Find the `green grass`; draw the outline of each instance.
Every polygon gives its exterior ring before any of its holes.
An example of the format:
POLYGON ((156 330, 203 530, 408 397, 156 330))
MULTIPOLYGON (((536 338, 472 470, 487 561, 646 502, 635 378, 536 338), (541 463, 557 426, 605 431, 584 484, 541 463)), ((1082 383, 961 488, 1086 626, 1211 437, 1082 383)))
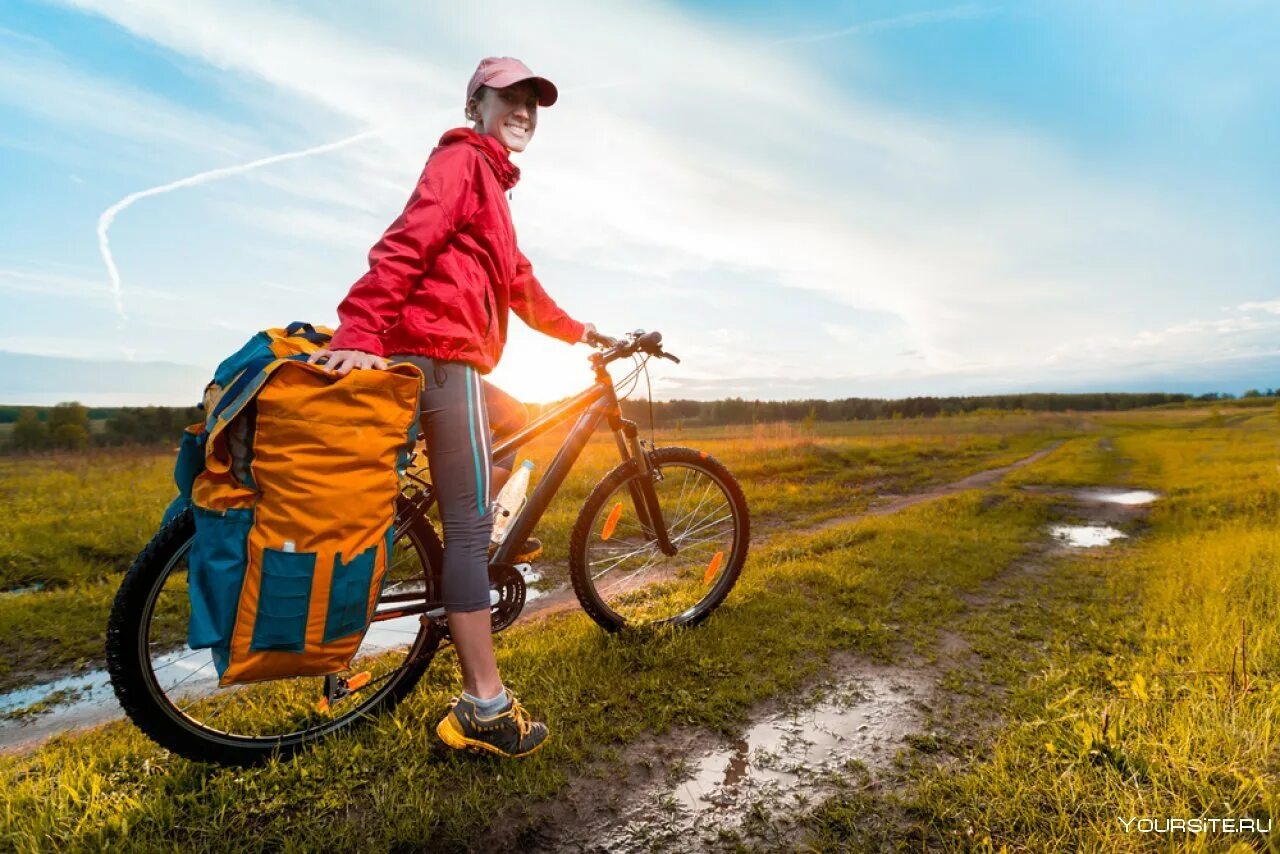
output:
MULTIPOLYGON (((915 425, 890 423, 844 434, 685 436, 671 442, 706 447, 738 471, 761 504, 772 498, 778 533, 755 549, 738 588, 711 621, 696 630, 626 638, 605 636, 580 613, 514 627, 499 638, 499 661, 507 680, 554 730, 548 749, 519 764, 448 754, 430 732, 458 678, 452 653, 440 655, 419 690, 395 712, 288 761, 246 771, 199 766, 166 754, 125 723, 54 740, 30 755, 0 759, 0 847, 27 850, 116 846, 309 850, 461 849, 487 827, 493 805, 554 799, 569 777, 609 762, 629 743, 658 739, 678 725, 734 733, 754 703, 799 689, 824 670, 837 649, 890 661, 907 649, 930 657, 942 629, 962 631, 979 658, 945 675, 951 699, 934 708, 933 733, 913 738, 888 786, 850 769, 846 793, 816 808, 804 821, 812 846, 825 850, 897 845, 1022 850, 1135 850, 1170 841, 1124 834, 1118 816, 1271 816, 1275 811, 1280 691, 1276 607, 1280 602, 1280 476, 1274 459, 1280 420, 1268 409, 1227 420, 1201 409, 1108 415, 1090 423, 977 419, 915 425), (783 532, 786 519, 809 520, 833 511, 774 494, 880 468, 880 489, 923 484, 1016 459, 1052 436, 1070 438, 1058 451, 989 494, 973 492, 815 534, 783 532), (1153 488, 1163 493, 1140 536, 1098 554, 1059 558, 1034 573, 1009 573, 1060 508, 1060 499, 1019 485, 1081 486, 1108 482, 1153 488), (995 586, 990 604, 976 610, 963 595, 995 586), (1238 657, 1242 624, 1247 631, 1248 692, 1238 657)), ((1216 851, 1233 840, 1219 837, 1191 842, 1216 851)), ((548 529, 564 536, 575 507, 548 529)), ((593 478, 584 472, 572 488, 583 495, 593 478)), ((603 471, 607 445, 587 465, 603 471)))
POLYGON ((943 765, 920 753, 910 757, 895 790, 851 780, 851 788, 809 816, 810 843, 817 848, 889 845, 1020 850, 1136 851, 1171 845, 1188 850, 1275 850, 1275 836, 1213 834, 1164 836, 1126 832, 1120 818, 1273 818, 1277 812, 1280 741, 1280 630, 1275 619, 1280 601, 1280 484, 1275 452, 1280 433, 1275 412, 1245 412, 1241 419, 1221 420, 1201 414, 1152 422, 1133 416, 1115 420, 1113 461, 1101 460, 1090 443, 1074 443, 1040 468, 1019 473, 1024 482, 1088 483, 1099 472, 1156 489, 1166 496, 1153 508, 1143 537, 1100 554, 1060 559, 1045 572, 1017 577, 991 610, 965 622, 965 633, 982 659, 977 672, 956 672, 949 677, 952 687, 982 685, 988 689, 958 696, 947 725, 957 734, 956 758, 943 765), (998 720, 991 720, 992 697, 1000 697, 998 720), (986 734, 974 728, 982 720, 996 727, 986 734))
POLYGON ((0 501, 7 509, 0 523, 0 591, 41 583, 54 587, 99 580, 121 573, 155 530, 166 504, 177 493, 172 480, 173 455, 150 452, 101 450, 83 454, 0 458, 0 501))
POLYGON ((606 636, 580 614, 515 628, 499 639, 499 662, 507 679, 552 726, 555 741, 527 762, 507 763, 444 753, 431 731, 449 692, 456 690, 456 664, 449 653, 440 657, 420 690, 395 713, 358 732, 318 745, 298 759, 248 771, 212 769, 166 755, 125 723, 54 741, 30 756, 0 760, 0 844, 21 850, 55 847, 107 847, 128 838, 131 845, 210 850, 228 847, 363 850, 403 847, 460 848, 487 826, 493 804, 553 797, 573 770, 614 755, 622 745, 685 725, 727 732, 743 723, 746 711, 760 699, 794 690, 823 669, 832 650, 849 650, 886 660, 905 642, 927 648, 940 624, 960 608, 956 593, 974 588, 1005 569, 1043 522, 1045 500, 1034 495, 994 504, 968 494, 813 536, 785 535, 754 553, 738 589, 711 621, 697 630, 628 638, 606 636))
MULTIPOLYGON (((44 588, 0 597, 0 692, 41 674, 101 662, 104 629, 114 589, 132 560, 150 538, 174 493, 171 452, 106 451, 0 460, 0 498, 10 510, 0 518, 0 591, 40 584, 44 588)), ((916 491, 1024 457, 1053 439, 1082 429, 1079 416, 1002 414, 998 416, 819 424, 811 432, 789 423, 670 432, 659 436, 663 444, 688 444, 718 456, 741 480, 757 534, 864 510, 879 493, 916 491)), ((547 546, 541 567, 548 587, 567 582, 567 548, 572 525, 590 489, 619 460, 611 436, 602 434, 588 446, 536 530, 547 546)), ((546 470, 562 437, 552 434, 524 449, 537 464, 536 476, 546 470)))

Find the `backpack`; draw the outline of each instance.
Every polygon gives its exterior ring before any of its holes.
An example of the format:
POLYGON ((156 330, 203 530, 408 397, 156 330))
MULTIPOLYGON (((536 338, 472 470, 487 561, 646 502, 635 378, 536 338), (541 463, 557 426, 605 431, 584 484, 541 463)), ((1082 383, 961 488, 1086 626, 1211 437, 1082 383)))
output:
POLYGON ((220 364, 204 395, 206 420, 186 429, 174 471, 180 494, 165 515, 169 519, 190 505, 195 520, 195 537, 187 557, 189 606, 188 646, 211 649, 221 685, 341 672, 349 666, 369 626, 391 555, 399 479, 416 439, 422 373, 410 364, 393 365, 386 370, 355 370, 341 378, 305 360, 329 341, 331 330, 296 322, 288 327, 262 331, 220 364))

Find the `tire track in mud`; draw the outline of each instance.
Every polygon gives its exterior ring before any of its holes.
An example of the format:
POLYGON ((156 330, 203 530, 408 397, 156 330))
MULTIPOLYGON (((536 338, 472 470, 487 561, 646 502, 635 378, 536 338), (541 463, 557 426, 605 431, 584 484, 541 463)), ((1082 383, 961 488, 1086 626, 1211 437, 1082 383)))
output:
MULTIPOLYGON (((981 471, 952 482, 919 492, 905 495, 880 496, 889 499, 858 513, 829 518, 806 527, 765 529, 766 536, 760 537, 751 545, 756 546, 768 543, 771 537, 781 533, 805 535, 816 533, 869 518, 896 513, 919 504, 951 496, 968 490, 992 486, 1014 471, 1040 461, 1064 443, 1057 441, 1034 453, 1004 466, 981 471)), ((520 620, 543 618, 578 608, 578 603, 571 586, 566 584, 540 595, 526 604, 520 620)), ((567 564, 560 567, 568 574, 567 564)))

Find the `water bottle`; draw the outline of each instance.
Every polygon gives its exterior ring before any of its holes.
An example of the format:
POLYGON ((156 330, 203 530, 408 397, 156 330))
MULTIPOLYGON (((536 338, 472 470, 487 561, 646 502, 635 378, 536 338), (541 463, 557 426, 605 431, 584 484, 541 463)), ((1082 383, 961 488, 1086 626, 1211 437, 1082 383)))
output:
POLYGON ((499 493, 493 505, 493 515, 494 519, 491 540, 494 544, 499 544, 505 539, 509 526, 515 515, 521 508, 525 500, 534 463, 526 459, 512 475, 499 493))

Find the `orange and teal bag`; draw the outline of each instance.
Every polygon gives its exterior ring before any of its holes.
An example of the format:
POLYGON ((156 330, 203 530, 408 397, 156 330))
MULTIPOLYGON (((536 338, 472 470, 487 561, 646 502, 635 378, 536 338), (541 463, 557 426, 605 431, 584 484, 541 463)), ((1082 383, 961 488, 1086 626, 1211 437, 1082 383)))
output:
POLYGON ((192 649, 210 648, 223 685, 287 677, 324 675, 346 670, 362 641, 374 611, 390 555, 399 478, 416 437, 421 373, 410 364, 393 365, 387 370, 355 370, 340 378, 304 361, 311 353, 327 344, 331 331, 298 322, 286 328, 265 330, 220 365, 205 395, 207 420, 187 429, 175 474, 181 494, 167 515, 173 516, 189 502, 197 531, 187 559, 191 611, 187 642, 192 649))

